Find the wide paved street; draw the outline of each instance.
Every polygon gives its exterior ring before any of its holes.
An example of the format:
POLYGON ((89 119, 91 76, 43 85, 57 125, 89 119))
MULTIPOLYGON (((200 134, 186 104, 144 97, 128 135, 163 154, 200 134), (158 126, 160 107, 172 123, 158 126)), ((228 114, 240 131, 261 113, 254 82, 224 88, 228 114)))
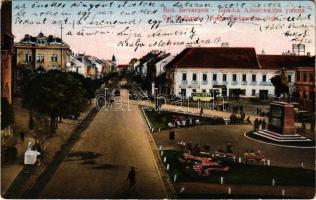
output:
MULTIPOLYGON (((91 123, 74 146, 69 154, 56 171, 40 194, 38 198, 139 198, 166 198, 167 196, 157 168, 152 150, 147 138, 147 125, 136 105, 130 104, 130 111, 115 110, 107 111, 99 111, 91 123), (136 167, 136 191, 128 190, 128 185, 127 176, 130 166, 136 167)), ((122 90, 121 95, 126 102, 127 97, 127 90, 122 90)))

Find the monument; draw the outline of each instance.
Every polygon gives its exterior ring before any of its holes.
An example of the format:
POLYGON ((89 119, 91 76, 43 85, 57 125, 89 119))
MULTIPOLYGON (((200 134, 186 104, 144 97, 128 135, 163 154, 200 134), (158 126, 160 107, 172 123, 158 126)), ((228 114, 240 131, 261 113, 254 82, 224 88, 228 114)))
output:
POLYGON ((270 105, 270 112, 269 117, 268 130, 279 134, 286 135, 292 135, 296 133, 296 129, 294 124, 295 122, 295 113, 293 104, 291 104, 283 102, 272 102, 270 105))
POLYGON ((295 121, 295 113, 293 104, 292 104, 285 102, 272 102, 270 105, 269 119, 268 126, 266 130, 259 130, 254 132, 254 134, 266 139, 281 143, 288 142, 302 142, 311 141, 311 140, 305 137, 298 134, 296 134, 295 121))

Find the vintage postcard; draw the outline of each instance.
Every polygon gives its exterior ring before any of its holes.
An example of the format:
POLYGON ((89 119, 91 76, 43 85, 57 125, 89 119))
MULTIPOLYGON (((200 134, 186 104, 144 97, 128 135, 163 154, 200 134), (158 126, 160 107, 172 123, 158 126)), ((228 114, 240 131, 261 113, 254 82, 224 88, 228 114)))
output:
POLYGON ((315 193, 315 1, 275 1, 212 1, 112 0, 1 0, 1 197, 11 199, 232 199, 313 199, 315 193))

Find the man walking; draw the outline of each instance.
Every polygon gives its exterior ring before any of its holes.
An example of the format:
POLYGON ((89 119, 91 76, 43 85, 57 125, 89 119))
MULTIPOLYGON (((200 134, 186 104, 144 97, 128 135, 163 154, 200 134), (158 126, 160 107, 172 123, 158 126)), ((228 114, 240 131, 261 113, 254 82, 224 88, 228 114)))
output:
POLYGON ((136 173, 134 167, 131 167, 131 168, 128 174, 127 178, 129 181, 129 189, 133 188, 133 191, 135 191, 136 177, 136 173))

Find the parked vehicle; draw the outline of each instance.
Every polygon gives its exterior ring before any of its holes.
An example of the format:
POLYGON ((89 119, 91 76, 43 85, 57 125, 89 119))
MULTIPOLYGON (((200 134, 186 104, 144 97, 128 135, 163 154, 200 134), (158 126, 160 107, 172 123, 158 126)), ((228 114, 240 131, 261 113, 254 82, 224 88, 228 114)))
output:
POLYGON ((192 93, 192 97, 193 101, 201 101, 206 102, 204 101, 208 102, 214 99, 211 94, 203 93, 192 93))

